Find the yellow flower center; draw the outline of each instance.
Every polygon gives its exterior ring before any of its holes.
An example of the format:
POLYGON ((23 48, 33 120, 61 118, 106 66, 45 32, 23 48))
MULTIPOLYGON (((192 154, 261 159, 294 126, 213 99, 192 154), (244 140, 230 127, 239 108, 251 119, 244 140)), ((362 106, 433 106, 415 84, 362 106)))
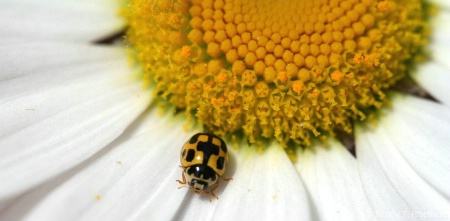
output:
POLYGON ((372 110, 380 107, 384 98, 384 91, 406 75, 410 64, 419 58, 421 48, 427 41, 427 28, 423 2, 419 0, 380 1, 372 0, 286 0, 282 1, 264 0, 160 0, 156 1, 140 0, 131 0, 124 12, 129 25, 128 39, 136 50, 136 56, 145 70, 144 80, 148 83, 154 83, 156 95, 186 111, 188 117, 195 117, 209 130, 219 135, 244 134, 250 143, 259 143, 263 140, 275 138, 284 146, 291 144, 309 145, 313 136, 333 136, 335 131, 352 132, 352 121, 365 119, 372 110))

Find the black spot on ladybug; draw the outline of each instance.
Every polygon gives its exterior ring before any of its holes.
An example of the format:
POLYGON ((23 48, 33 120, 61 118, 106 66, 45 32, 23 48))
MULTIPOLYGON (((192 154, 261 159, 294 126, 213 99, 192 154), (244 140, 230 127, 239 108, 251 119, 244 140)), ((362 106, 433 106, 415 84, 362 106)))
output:
POLYGON ((186 153, 186 149, 184 149, 182 153, 182 157, 185 157, 186 153))
POLYGON ((189 162, 190 162, 194 159, 195 155, 195 150, 191 149, 189 149, 187 154, 186 161, 189 162))
POLYGON ((227 147, 225 143, 221 138, 214 134, 204 133, 198 133, 196 134, 190 138, 189 143, 192 144, 196 143, 197 142, 199 137, 203 135, 208 137, 208 142, 212 142, 212 139, 213 137, 218 139, 221 143, 220 149, 221 147, 222 151, 227 152, 227 147))
POLYGON ((221 142, 221 146, 220 146, 223 152, 224 151, 226 154, 227 152, 227 147, 224 141, 220 138, 216 136, 220 141, 221 142))
POLYGON ((211 137, 209 137, 210 139, 206 142, 198 142, 197 147, 197 151, 199 151, 203 152, 203 164, 207 164, 211 155, 219 155, 219 147, 216 145, 215 145, 210 141, 211 137))
POLYGON ((206 179, 204 180, 210 179, 213 181, 215 181, 217 179, 217 175, 215 171, 206 165, 196 165, 188 168, 187 173, 187 174, 192 175, 193 175, 196 177, 202 177, 202 179, 206 179))
POLYGON ((217 169, 222 170, 224 168, 224 164, 225 160, 224 157, 219 157, 217 160, 216 164, 217 168, 217 169))
POLYGON ((194 135, 194 137, 193 135, 189 141, 190 144, 192 144, 196 143, 199 137, 199 136, 204 135, 208 135, 205 133, 198 133, 194 135))

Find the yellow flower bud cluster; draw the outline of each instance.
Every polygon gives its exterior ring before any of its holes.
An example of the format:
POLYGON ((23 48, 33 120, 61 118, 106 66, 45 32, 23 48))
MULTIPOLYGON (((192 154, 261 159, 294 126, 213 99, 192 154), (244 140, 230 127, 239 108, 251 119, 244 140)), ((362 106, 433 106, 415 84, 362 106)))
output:
POLYGON ((291 144, 309 145, 311 137, 322 135, 328 136, 339 130, 351 133, 353 121, 366 118, 368 110, 380 107, 384 98, 384 91, 406 75, 409 64, 420 55, 421 47, 427 43, 427 25, 424 19, 423 2, 419 0, 378 1, 374 0, 279 0, 162 0, 154 1, 142 0, 130 0, 130 4, 124 10, 129 26, 128 39, 136 50, 136 56, 145 70, 144 81, 156 83, 155 94, 185 111, 189 117, 195 117, 209 130, 219 135, 236 133, 245 135, 250 143, 257 143, 266 138, 278 140, 284 146, 291 144))

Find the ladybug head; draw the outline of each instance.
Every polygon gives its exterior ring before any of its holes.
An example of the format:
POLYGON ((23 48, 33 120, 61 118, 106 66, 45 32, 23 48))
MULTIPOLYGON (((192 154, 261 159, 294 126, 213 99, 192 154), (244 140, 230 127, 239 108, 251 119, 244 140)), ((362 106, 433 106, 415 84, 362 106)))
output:
POLYGON ((218 175, 216 174, 214 170, 205 165, 193 165, 195 166, 188 167, 185 173, 187 180, 188 183, 191 189, 198 192, 201 191, 205 190, 217 182, 218 175))
POLYGON ((194 191, 199 191, 206 190, 208 187, 208 182, 203 181, 198 179, 192 179, 190 183, 189 184, 192 189, 194 189, 194 191))

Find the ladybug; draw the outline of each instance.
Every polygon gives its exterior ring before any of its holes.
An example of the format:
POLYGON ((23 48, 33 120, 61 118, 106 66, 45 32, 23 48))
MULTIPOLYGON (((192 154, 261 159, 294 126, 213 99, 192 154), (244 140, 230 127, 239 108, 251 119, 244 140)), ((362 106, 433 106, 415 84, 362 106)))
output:
POLYGON ((213 198, 219 199, 214 193, 214 192, 219 186, 218 178, 220 177, 225 181, 229 181, 233 178, 222 178, 227 168, 228 158, 227 147, 224 141, 219 137, 213 134, 207 133, 197 133, 190 138, 184 145, 181 150, 180 159, 182 171, 182 180, 175 180, 180 184, 186 184, 189 186, 182 186, 178 188, 189 187, 194 193, 201 194, 211 194, 213 198))

